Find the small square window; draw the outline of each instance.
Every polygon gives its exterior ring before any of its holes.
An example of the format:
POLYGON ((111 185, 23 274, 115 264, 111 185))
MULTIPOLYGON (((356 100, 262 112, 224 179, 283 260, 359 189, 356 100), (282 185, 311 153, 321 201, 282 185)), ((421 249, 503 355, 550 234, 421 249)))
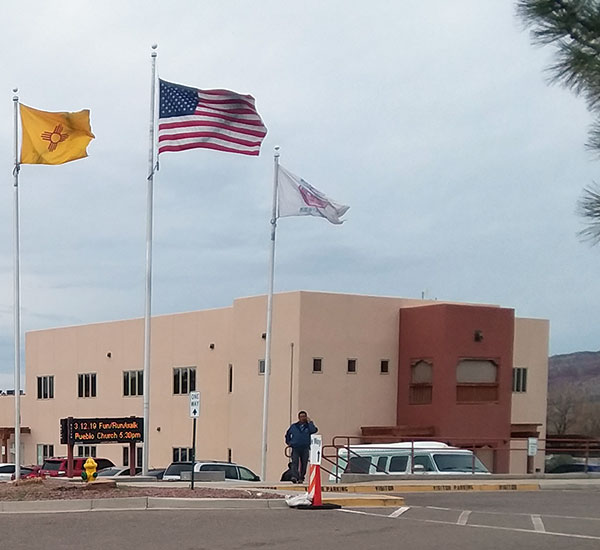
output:
POLYGON ((188 394, 192 391, 196 391, 196 367, 178 367, 173 369, 173 394, 180 395, 188 394))
POLYGON ((37 399, 54 399, 54 375, 44 376, 37 377, 37 399))
POLYGON ((265 372, 265 361, 264 359, 260 359, 258 362, 258 371, 259 375, 263 375, 265 372))
POLYGON ((173 448, 173 462, 187 462, 192 460, 192 448, 182 447, 180 448, 173 448))
POLYGON ((381 360, 380 363, 380 373, 383 374, 388 374, 389 372, 389 360, 381 360))
POLYGON ((348 359, 347 362, 347 372, 350 373, 356 373, 357 367, 357 360, 355 359, 348 359))
POLYGON ((322 358, 313 358, 313 366, 312 370, 314 373, 318 373, 322 372, 322 358))

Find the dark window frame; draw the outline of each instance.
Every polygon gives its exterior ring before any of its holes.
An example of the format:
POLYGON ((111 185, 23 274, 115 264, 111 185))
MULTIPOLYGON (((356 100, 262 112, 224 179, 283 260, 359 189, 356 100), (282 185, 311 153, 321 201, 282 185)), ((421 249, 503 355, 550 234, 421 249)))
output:
POLYGON ((93 372, 89 373, 78 373, 78 398, 93 398, 97 397, 97 373, 93 372))
POLYGON ((527 385, 528 371, 527 367, 513 367, 513 372, 512 393, 527 393, 527 385))
POLYGON ((77 445, 77 453, 76 458, 86 458, 90 457, 95 458, 97 457, 97 445, 77 445))
POLYGON ((136 397, 143 396, 143 370, 137 369, 133 370, 129 370, 123 371, 123 397, 136 397))
POLYGON ((313 373, 322 373, 323 371, 323 358, 321 357, 313 357, 313 361, 312 370, 313 373))
POLYGON ((355 358, 348 358, 347 361, 347 374, 356 374, 357 372, 357 359, 355 358))
POLYGON ((192 454, 192 447, 172 447, 172 454, 173 462, 191 462, 192 454))
POLYGON ((37 399, 41 400, 54 399, 54 375, 43 375, 37 377, 37 399))
POLYGON ((196 391, 196 366, 187 366, 185 367, 173 367, 173 395, 188 395, 192 391, 196 391))

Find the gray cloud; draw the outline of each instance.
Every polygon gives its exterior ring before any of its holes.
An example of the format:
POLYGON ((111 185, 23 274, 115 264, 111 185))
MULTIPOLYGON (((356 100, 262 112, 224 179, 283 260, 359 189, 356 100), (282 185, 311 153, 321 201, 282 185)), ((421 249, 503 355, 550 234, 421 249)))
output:
POLYGON ((552 353, 599 348, 594 316, 600 305, 600 252, 576 240, 581 223, 573 211, 582 187, 594 180, 597 164, 582 147, 591 118, 583 103, 564 90, 546 85, 544 71, 552 52, 532 47, 515 17, 513 3, 458 0, 348 2, 248 3, 225 0, 215 4, 192 2, 56 1, 26 12, 19 6, 4 6, 0 46, 6 53, 1 79, 6 95, 0 106, 0 167, 6 178, 0 192, 0 381, 6 383, 12 371, 12 86, 19 85, 22 103, 46 110, 90 109, 95 139, 88 158, 59 167, 24 166, 21 173, 23 331, 70 324, 143 316, 149 93, 149 44, 159 42, 158 72, 163 78, 197 87, 223 87, 253 94, 269 131, 259 159, 202 151, 162 155, 155 191, 154 312, 163 313, 229 305, 236 297, 266 292, 273 145, 282 145, 282 164, 351 209, 341 228, 316 219, 290 217, 279 222, 275 289, 306 289, 419 297, 423 291, 433 298, 514 306, 518 315, 550 318, 552 353))

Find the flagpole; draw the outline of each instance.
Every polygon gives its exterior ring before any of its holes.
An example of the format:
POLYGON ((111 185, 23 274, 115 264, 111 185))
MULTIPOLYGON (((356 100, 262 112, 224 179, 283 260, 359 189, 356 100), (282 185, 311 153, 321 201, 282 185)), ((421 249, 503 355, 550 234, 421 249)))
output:
POLYGON ((144 323, 144 355, 143 378, 143 448, 142 475, 148 475, 149 465, 149 442, 150 426, 149 422, 150 402, 150 382, 151 304, 152 276, 152 247, 153 225, 153 193, 154 171, 155 137, 155 105, 156 83, 156 69, 157 45, 153 44, 151 55, 151 94, 148 163, 147 192, 146 248, 145 310, 144 323))
POLYGON ((21 471, 20 467, 21 461, 20 451, 21 431, 20 404, 20 363, 21 341, 20 334, 21 330, 20 323, 20 234, 19 211, 19 172, 20 168, 18 154, 18 112, 19 98, 17 94, 19 88, 14 88, 13 104, 14 108, 14 167, 13 171, 14 181, 14 292, 14 373, 15 419, 14 441, 15 449, 15 480, 20 479, 21 471))
POLYGON ((272 323, 274 274, 275 249, 277 218, 277 198, 279 155, 279 146, 274 147, 274 164, 273 193, 271 222, 271 243, 269 263, 269 278, 268 287, 267 310, 266 344, 264 382, 263 407, 262 444, 261 469, 261 480, 266 482, 267 457, 268 443, 267 439, 268 435, 268 417, 269 389, 271 366, 271 345, 272 323))

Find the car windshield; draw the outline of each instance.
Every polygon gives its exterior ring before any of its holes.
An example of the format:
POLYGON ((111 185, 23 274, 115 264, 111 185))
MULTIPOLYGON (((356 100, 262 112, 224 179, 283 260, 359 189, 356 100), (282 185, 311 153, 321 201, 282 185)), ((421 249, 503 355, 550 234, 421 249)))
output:
POLYGON ((472 472, 474 467, 474 472, 479 472, 488 473, 487 468, 483 465, 479 459, 471 454, 461 453, 451 454, 447 453, 434 454, 433 457, 437 467, 442 472, 472 472))
POLYGON ((98 476, 113 476, 117 475, 121 472, 121 468, 110 468, 110 467, 102 470, 98 472, 98 476))
POLYGON ((189 463, 177 463, 169 465, 169 466, 165 472, 165 475, 179 475, 183 471, 192 471, 192 462, 189 463))
POLYGON ((44 470, 50 470, 54 471, 59 470, 63 462, 64 461, 54 461, 46 460, 43 465, 42 468, 44 470))

